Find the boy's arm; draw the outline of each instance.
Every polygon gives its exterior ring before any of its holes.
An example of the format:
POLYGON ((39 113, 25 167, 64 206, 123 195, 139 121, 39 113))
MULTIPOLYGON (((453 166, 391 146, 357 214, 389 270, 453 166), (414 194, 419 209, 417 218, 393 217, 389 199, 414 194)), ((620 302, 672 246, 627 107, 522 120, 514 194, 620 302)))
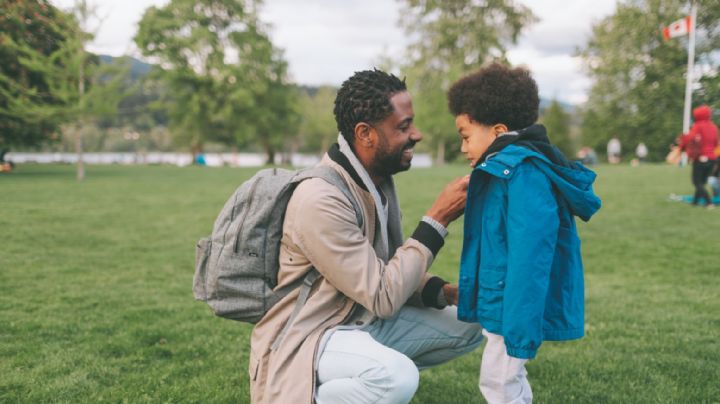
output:
POLYGON ((508 257, 503 306, 503 333, 508 355, 519 358, 530 359, 534 357, 543 339, 543 318, 550 273, 554 257, 559 227, 558 207, 549 179, 531 163, 527 161, 518 165, 508 184, 507 237, 508 257))

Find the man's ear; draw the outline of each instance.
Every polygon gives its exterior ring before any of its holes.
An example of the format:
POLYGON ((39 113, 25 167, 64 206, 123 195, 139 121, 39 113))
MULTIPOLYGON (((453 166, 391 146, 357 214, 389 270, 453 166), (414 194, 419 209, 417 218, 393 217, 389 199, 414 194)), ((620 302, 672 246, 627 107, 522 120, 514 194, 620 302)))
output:
POLYGON ((368 123, 360 122, 356 124, 354 129, 356 146, 366 148, 372 148, 374 144, 374 139, 372 127, 368 123))

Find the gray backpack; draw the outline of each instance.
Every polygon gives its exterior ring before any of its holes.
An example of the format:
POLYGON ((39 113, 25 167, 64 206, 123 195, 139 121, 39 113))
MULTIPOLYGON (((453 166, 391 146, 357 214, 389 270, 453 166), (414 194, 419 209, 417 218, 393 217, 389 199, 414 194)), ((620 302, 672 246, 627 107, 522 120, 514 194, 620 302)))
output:
POLYGON ((196 299, 206 302, 215 314, 225 318, 252 323, 257 323, 271 307, 291 291, 303 284, 299 298, 289 324, 303 305, 318 274, 314 267, 303 279, 276 291, 279 263, 279 255, 285 211, 293 191, 301 181, 311 178, 321 178, 341 190, 352 204, 361 227, 362 219, 359 207, 343 178, 332 168, 324 165, 311 168, 295 171, 274 168, 261 170, 238 188, 226 203, 216 220, 211 235, 198 241, 196 249, 196 263, 193 290, 196 299))

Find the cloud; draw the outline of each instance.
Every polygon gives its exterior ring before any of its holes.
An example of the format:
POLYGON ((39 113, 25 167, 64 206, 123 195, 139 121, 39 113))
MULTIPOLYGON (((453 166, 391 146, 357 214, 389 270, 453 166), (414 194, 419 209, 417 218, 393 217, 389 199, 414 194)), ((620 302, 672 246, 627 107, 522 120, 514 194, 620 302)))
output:
MULTIPOLYGON (((356 71, 371 68, 382 54, 397 58, 402 57, 408 39, 398 24, 401 3, 396 0, 304 0, 266 0, 260 11, 261 19, 270 24, 270 35, 276 46, 284 49, 291 76, 298 83, 312 85, 330 84, 337 85, 356 71)), ((615 0, 519 0, 530 8, 541 20, 527 27, 516 46, 511 46, 508 57, 514 63, 523 63, 529 65, 540 86, 541 94, 574 103, 584 101, 589 82, 581 70, 579 60, 572 56, 577 48, 582 46, 589 36, 592 24, 615 10, 615 0)), ((91 51, 117 56, 125 54, 139 55, 132 41, 139 21, 147 7, 167 4, 169 0, 135 0, 120 4, 115 0, 90 0, 91 4, 97 4, 101 16, 107 16, 95 40, 89 47, 91 51)), ((73 6, 74 0, 50 0, 55 5, 66 9, 73 6)))
POLYGON ((592 24, 616 10, 614 1, 579 1, 569 2, 565 0, 523 0, 540 20, 526 28, 518 43, 518 48, 532 48, 541 56, 572 55, 585 44, 590 36, 592 24))
POLYGON ((396 55, 402 52, 406 44, 402 30, 397 25, 398 7, 395 1, 375 0, 363 2, 352 1, 342 2, 323 0, 312 2, 303 2, 280 0, 266 3, 261 13, 263 20, 273 22, 270 33, 274 43, 285 50, 293 78, 304 84, 318 85, 323 84, 338 84, 351 75, 354 71, 371 68, 374 61, 384 52, 396 55))

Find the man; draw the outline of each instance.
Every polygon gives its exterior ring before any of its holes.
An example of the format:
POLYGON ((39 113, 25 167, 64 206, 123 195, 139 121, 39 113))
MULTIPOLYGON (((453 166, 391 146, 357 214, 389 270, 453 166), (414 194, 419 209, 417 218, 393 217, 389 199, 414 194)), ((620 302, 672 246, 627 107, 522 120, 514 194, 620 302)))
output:
POLYGON ((290 325, 286 327, 300 292, 296 289, 275 305, 255 327, 252 334, 249 368, 252 402, 273 403, 392 403, 408 402, 414 394, 419 380, 418 370, 448 361, 477 347, 482 339, 480 326, 457 321, 455 308, 446 305, 457 301, 457 287, 425 273, 444 242, 448 224, 461 215, 464 209, 468 178, 457 179, 445 188, 420 222, 411 237, 403 242, 399 208, 392 178, 393 174, 409 169, 415 144, 423 138, 414 125, 411 99, 404 82, 392 75, 375 70, 358 72, 343 84, 335 101, 335 117, 341 134, 320 163, 332 167, 343 177, 361 208, 363 219, 360 227, 351 203, 340 190, 321 179, 306 180, 298 186, 287 207, 281 244, 278 288, 303 278, 313 266, 321 275, 314 283, 308 298, 290 325))

